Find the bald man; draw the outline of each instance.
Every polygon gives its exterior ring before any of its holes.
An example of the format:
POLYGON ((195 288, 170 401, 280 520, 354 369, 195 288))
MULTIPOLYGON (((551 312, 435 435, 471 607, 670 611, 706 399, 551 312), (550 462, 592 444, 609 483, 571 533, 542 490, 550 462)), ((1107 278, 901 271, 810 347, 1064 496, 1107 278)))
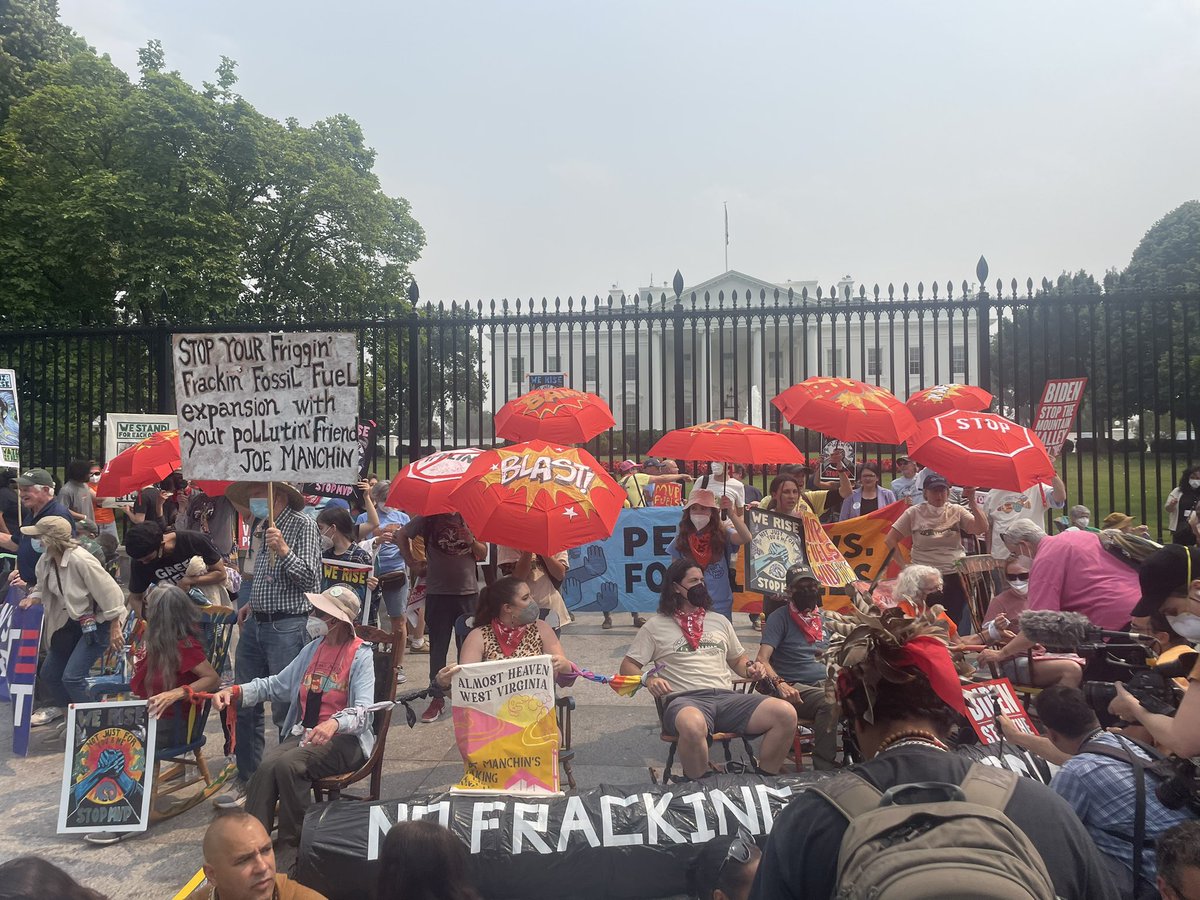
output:
POLYGON ((188 896, 187 900, 326 900, 323 895, 292 881, 285 875, 276 873, 274 850, 270 837, 259 820, 238 806, 219 811, 206 831, 203 841, 205 884, 188 896))

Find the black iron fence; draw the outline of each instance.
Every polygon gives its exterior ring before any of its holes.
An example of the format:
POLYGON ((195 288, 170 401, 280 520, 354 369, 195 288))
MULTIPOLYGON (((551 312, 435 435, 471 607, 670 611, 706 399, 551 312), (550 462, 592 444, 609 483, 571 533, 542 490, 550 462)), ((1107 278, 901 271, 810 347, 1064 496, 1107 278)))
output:
MULTIPOLYGON (((1165 529, 1164 501, 1188 463, 1197 462, 1195 430, 1200 419, 1200 351, 1190 340, 1200 323, 1200 294, 1074 292, 1032 283, 953 284, 781 289, 755 283, 726 290, 685 290, 678 272, 673 289, 580 299, 423 305, 413 289, 408 307, 365 321, 308 321, 288 330, 342 330, 357 333, 361 357, 361 414, 379 423, 382 476, 428 448, 491 444, 493 412, 529 387, 530 375, 561 372, 570 386, 599 393, 611 404, 618 426, 590 443, 589 449, 606 463, 643 455, 660 433, 678 425, 729 417, 784 430, 808 456, 817 454, 821 437, 780 421, 769 400, 787 387, 811 375, 842 375, 885 386, 902 398, 926 386, 954 381, 981 384, 996 395, 996 410, 1029 424, 1047 378, 1088 376, 1085 400, 1061 467, 1072 500, 1091 506, 1094 521, 1116 509, 1144 519, 1156 534, 1165 529)), ((112 413, 172 411, 171 333, 278 330, 276 325, 162 323, 142 326, 0 333, 0 368, 16 369, 20 395, 22 463, 57 468, 73 458, 98 458, 103 450, 102 417, 112 413)), ((890 463, 900 447, 864 447, 860 455, 890 463)))

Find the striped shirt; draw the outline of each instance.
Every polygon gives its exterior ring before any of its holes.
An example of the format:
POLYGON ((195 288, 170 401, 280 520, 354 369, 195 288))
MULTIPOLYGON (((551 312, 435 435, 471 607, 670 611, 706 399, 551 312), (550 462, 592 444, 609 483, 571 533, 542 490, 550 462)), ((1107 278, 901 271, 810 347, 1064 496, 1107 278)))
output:
POLYGON ((321 571, 321 551, 319 530, 314 519, 286 508, 276 516, 276 523, 290 552, 284 557, 272 554, 265 547, 265 522, 251 535, 255 562, 250 601, 252 612, 265 613, 307 615, 311 607, 304 593, 320 591, 321 571))

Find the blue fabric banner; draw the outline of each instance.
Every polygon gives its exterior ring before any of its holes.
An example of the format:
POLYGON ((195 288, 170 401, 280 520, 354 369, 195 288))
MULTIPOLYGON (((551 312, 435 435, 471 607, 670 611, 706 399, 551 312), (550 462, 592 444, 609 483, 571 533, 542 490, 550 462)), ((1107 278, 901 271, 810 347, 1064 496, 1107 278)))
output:
POLYGON ((682 513, 679 507, 648 508, 622 510, 612 536, 606 540, 587 544, 568 551, 569 568, 562 586, 562 592, 567 608, 572 611, 611 611, 650 612, 656 610, 665 572, 672 561, 667 548, 674 539, 682 513))

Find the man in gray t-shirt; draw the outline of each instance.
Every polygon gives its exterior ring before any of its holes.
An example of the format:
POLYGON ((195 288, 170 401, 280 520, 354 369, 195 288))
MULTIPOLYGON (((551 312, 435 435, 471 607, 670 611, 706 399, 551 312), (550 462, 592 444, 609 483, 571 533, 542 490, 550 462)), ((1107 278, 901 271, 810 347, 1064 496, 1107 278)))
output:
MULTIPOLYGON (((426 622, 430 643, 430 691, 432 700, 420 720, 427 723, 436 721, 445 709, 444 692, 437 686, 436 675, 446 664, 450 638, 459 615, 472 615, 478 596, 477 563, 487 556, 487 546, 476 538, 458 513, 414 517, 401 529, 390 534, 413 575, 424 577, 426 588, 426 622), (426 561, 417 561, 412 554, 411 539, 423 537, 426 561)), ((383 535, 375 540, 382 541, 389 536, 383 535)))
POLYGON ((87 520, 94 521, 95 516, 93 495, 87 484, 93 464, 87 460, 74 460, 68 464, 65 473, 65 483, 58 492, 57 497, 68 509, 75 520, 80 521, 87 520))

